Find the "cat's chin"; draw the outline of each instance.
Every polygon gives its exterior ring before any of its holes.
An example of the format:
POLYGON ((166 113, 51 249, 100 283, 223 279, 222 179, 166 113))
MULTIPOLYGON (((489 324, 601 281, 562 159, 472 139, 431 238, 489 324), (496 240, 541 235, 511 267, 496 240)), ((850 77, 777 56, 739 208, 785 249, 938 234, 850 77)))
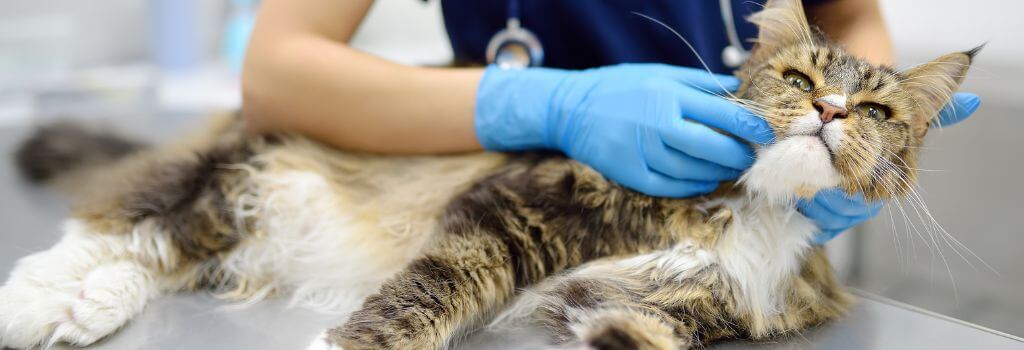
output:
POLYGON ((787 137, 773 144, 756 149, 757 159, 753 166, 739 179, 749 195, 773 202, 780 203, 790 201, 798 197, 810 198, 820 190, 838 186, 842 178, 833 166, 828 148, 818 136, 801 135, 787 137))

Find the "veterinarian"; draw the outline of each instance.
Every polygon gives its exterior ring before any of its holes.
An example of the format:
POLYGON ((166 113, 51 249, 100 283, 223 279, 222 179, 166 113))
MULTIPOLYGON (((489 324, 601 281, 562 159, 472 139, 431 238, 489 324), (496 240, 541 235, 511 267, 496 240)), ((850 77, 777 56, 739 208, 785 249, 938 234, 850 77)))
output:
MULTIPOLYGON (((482 66, 490 61, 488 68, 436 68, 403 66, 354 49, 347 45, 372 4, 372 0, 264 0, 258 17, 243 70, 244 113, 256 131, 283 130, 298 131, 343 149, 393 154, 436 154, 485 150, 512 151, 547 149, 560 151, 630 188, 653 196, 688 197, 711 192, 723 181, 736 179, 753 162, 753 151, 745 142, 765 144, 774 138, 766 122, 719 96, 739 87, 732 76, 708 74, 693 51, 676 34, 687 39, 712 72, 728 74, 744 60, 757 29, 744 19, 761 6, 748 0, 719 1, 619 0, 441 0, 445 23, 457 62, 482 66)), ((853 53, 877 64, 892 63, 891 43, 876 0, 804 1, 808 18, 853 53)), ((828 190, 798 204, 802 212, 822 228, 821 242, 879 213, 883 203, 868 203, 860 196, 849 196, 838 190, 828 190)), ((956 113, 945 112, 941 119, 949 126, 972 113, 979 104, 977 96, 958 93, 956 113)))

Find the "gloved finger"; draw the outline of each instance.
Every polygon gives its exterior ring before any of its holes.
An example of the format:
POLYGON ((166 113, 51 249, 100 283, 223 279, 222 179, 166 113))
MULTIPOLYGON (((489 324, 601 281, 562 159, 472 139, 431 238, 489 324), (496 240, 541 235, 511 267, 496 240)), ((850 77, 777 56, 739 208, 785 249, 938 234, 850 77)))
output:
POLYGON ((800 200, 797 204, 799 210, 806 216, 811 219, 823 230, 844 230, 854 225, 854 221, 857 217, 848 217, 837 214, 830 211, 816 202, 807 200, 800 200))
POLYGON ((696 88, 702 91, 714 94, 723 95, 737 90, 740 85, 740 80, 731 75, 725 75, 708 72, 707 70, 695 68, 669 65, 670 64, 652 63, 633 63, 631 64, 626 64, 633 73, 651 76, 656 76, 660 78, 668 78, 684 85, 696 88))
POLYGON ((668 122, 666 127, 661 130, 660 135, 666 145, 688 155, 723 166, 739 170, 745 170, 753 164, 754 158, 753 150, 748 146, 737 140, 715 131, 707 126, 680 118, 668 122))
POLYGON ((660 173, 676 179, 715 182, 735 179, 741 174, 740 170, 725 167, 682 153, 663 144, 659 138, 645 138, 642 150, 645 161, 650 168, 660 173))
POLYGON ((850 218, 849 217, 850 225, 835 229, 828 229, 822 228, 820 233, 814 238, 814 244, 821 245, 834 238, 840 234, 861 223, 874 217, 881 211, 882 207, 880 204, 879 206, 875 207, 865 214, 850 218))
POLYGON ((960 122, 971 116, 980 106, 980 97, 972 93, 955 93, 949 103, 940 111, 935 123, 931 124, 934 126, 949 126, 960 122))
POLYGON ((873 209, 867 213, 860 215, 852 217, 845 217, 845 221, 849 223, 844 226, 838 227, 832 227, 831 229, 843 231, 847 230, 860 224, 876 216, 880 211, 882 207, 878 207, 873 209))
POLYGON ((675 179, 663 174, 658 173, 654 171, 648 171, 640 179, 637 183, 624 185, 635 190, 651 196, 660 197, 685 198, 710 193, 714 191, 718 186, 718 182, 706 182, 675 179))
POLYGON ((822 245, 833 239, 846 230, 821 230, 818 235, 815 236, 812 243, 816 245, 822 245))
POLYGON ((873 218, 879 214, 884 206, 882 205, 878 205, 880 206, 875 207, 865 214, 860 216, 855 220, 854 221, 854 225, 856 225, 873 218))
POLYGON ((767 122, 738 105, 719 97, 695 93, 681 95, 681 113, 686 117, 706 125, 720 129, 748 141, 761 144, 770 143, 774 138, 774 133, 767 122))
POLYGON ((837 188, 833 188, 820 191, 813 200, 830 211, 843 216, 857 216, 866 214, 875 209, 881 208, 884 203, 880 201, 873 202, 869 202, 859 193, 852 196, 837 188))
POLYGON ((673 67, 667 71, 667 76, 663 75, 680 83, 697 89, 709 94, 722 95, 726 95, 739 89, 740 81, 735 76, 716 74, 703 70, 685 67, 673 67))

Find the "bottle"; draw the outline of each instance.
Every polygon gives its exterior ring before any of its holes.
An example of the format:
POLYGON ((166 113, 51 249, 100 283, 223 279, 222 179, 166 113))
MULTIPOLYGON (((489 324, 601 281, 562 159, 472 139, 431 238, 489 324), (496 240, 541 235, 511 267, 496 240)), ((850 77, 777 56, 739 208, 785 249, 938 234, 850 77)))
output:
POLYGON ((225 24, 224 33, 222 44, 222 54, 229 68, 236 73, 241 71, 247 44, 254 25, 256 16, 257 0, 231 0, 231 8, 225 24))

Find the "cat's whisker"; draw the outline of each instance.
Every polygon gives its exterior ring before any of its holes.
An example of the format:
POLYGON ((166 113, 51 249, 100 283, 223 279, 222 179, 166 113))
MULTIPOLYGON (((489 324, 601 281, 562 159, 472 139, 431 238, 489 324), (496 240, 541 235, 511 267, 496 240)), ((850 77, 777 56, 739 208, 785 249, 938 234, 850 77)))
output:
POLYGON ((692 84, 686 84, 692 87, 708 94, 720 97, 740 105, 752 111, 759 112, 763 112, 768 111, 770 107, 769 105, 746 99, 740 98, 730 92, 723 94, 692 84))
MULTIPOLYGON (((934 236, 938 235, 946 244, 952 250, 966 263, 973 268, 975 268, 974 264, 961 252, 961 249, 965 251, 995 273, 998 274, 996 270, 943 228, 929 211, 920 194, 916 185, 910 184, 908 179, 899 172, 896 171, 896 166, 887 159, 882 158, 886 163, 881 164, 898 174, 897 178, 907 189, 907 200, 917 214, 921 223, 925 225, 926 230, 935 243, 934 236)), ((912 168, 908 166, 904 163, 904 168, 912 168)), ((902 162, 903 160, 898 157, 894 157, 902 162)))
POLYGON ((927 225, 931 225, 933 229, 945 239, 951 240, 956 243, 960 248, 955 247, 950 243, 950 248, 956 252, 965 262, 973 268, 975 268, 973 264, 965 257, 961 253, 959 249, 963 249, 969 254, 976 259, 994 273, 998 275, 999 272, 965 245, 958 240, 941 226, 924 203, 923 199, 915 188, 917 186, 913 186, 910 190, 911 196, 912 194, 911 200, 917 202, 917 204, 926 216, 927 221, 924 223, 927 225))
POLYGON ((894 199, 890 204, 895 204, 903 219, 905 227, 911 233, 917 236, 928 249, 929 254, 932 261, 935 260, 937 248, 932 246, 928 239, 926 239, 923 233, 918 228, 907 211, 904 207, 902 201, 898 199, 894 199))
POLYGON ((749 80, 752 87, 758 91, 763 93, 763 96, 767 98, 772 102, 776 103, 778 105, 784 105, 785 103, 786 102, 780 100, 776 97, 766 93, 764 89, 762 89, 760 85, 758 85, 756 80, 749 80))
MULTIPOLYGON (((926 226, 925 231, 930 239, 926 239, 922 233, 910 218, 909 213, 904 209, 902 204, 899 199, 890 200, 891 205, 895 205, 902 215, 904 219, 904 223, 907 228, 907 233, 915 233, 929 249, 932 254, 934 262, 935 253, 938 252, 945 264, 946 260, 938 246, 938 242, 934 238, 934 234, 931 228, 926 226)), ((878 158, 882 162, 879 166, 886 172, 891 172, 892 175, 896 176, 899 181, 906 181, 905 176, 893 164, 883 157, 878 158)), ((890 193, 899 193, 888 183, 880 181, 878 185, 882 186, 890 193)), ((919 210, 915 207, 914 209, 918 216, 924 222, 919 210)), ((890 206, 889 213, 892 219, 892 211, 890 206)), ((894 233, 896 230, 892 221, 894 233)), ((946 262, 947 270, 950 270, 947 263, 946 262)), ((912 246, 911 252, 915 251, 912 246)), ((914 241, 910 240, 912 245, 914 241)), ((951 278, 951 281, 956 281, 951 278)))
MULTIPOLYGON (((663 27, 668 30, 681 41, 685 44, 685 45, 695 56, 700 64, 709 75, 714 76, 714 72, 710 69, 708 65, 698 52, 687 39, 672 27, 659 20, 644 14, 634 11, 631 12, 631 13, 651 21, 663 27)), ((716 84, 720 87, 722 91, 728 92, 730 90, 716 80, 715 79, 716 84)), ((728 93, 732 96, 731 92, 728 93)))
POLYGON ((889 222, 892 230, 891 234, 894 245, 896 249, 897 260, 901 270, 905 269, 907 264, 905 260, 906 258, 903 252, 903 248, 899 233, 897 231, 895 224, 895 219, 893 215, 891 206, 887 205, 886 204, 885 209, 889 216, 889 222))

